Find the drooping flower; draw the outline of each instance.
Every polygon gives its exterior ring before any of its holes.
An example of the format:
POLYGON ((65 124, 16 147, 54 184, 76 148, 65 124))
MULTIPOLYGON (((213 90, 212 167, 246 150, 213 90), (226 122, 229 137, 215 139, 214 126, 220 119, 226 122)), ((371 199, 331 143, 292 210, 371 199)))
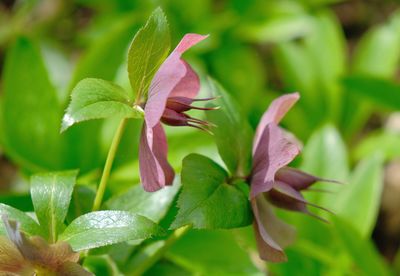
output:
POLYGON ((281 208, 293 211, 297 211, 313 215, 307 210, 307 205, 311 205, 316 207, 321 208, 306 201, 300 192, 308 188, 318 181, 327 181, 296 169, 291 168, 286 166, 301 152, 295 141, 286 135, 278 125, 281 120, 284 116, 297 101, 299 98, 299 93, 293 93, 282 96, 272 102, 270 106, 263 116, 257 128, 253 143, 253 167, 251 177, 251 188, 250 199, 255 219, 253 224, 260 257, 265 260, 273 262, 285 261, 286 257, 283 248, 289 244, 293 239, 294 235, 294 229, 276 217, 273 212, 272 205, 281 208))
POLYGON ((45 240, 40 237, 36 236, 29 238, 24 235, 19 229, 19 224, 13 221, 9 221, 4 215, 2 219, 7 232, 8 238, 0 235, 0 275, 23 275, 29 276, 33 275, 60 276, 88 276, 93 274, 85 270, 77 263, 79 259, 79 253, 74 252, 68 243, 64 242, 59 242, 49 245, 45 240))
POLYGON ((166 185, 171 185, 174 178, 174 172, 167 159, 167 153, 168 149, 166 136, 161 123, 173 126, 188 126, 197 128, 208 131, 209 123, 189 116, 184 112, 194 109, 200 109, 207 110, 210 108, 201 108, 190 105, 195 101, 208 100, 210 99, 195 99, 200 89, 200 83, 199 78, 190 65, 181 58, 182 54, 190 48, 208 37, 196 34, 186 34, 177 46, 171 53, 159 68, 151 82, 147 101, 144 108, 145 118, 141 134, 139 153, 140 169, 141 181, 145 190, 150 192, 158 190, 162 188, 166 185))

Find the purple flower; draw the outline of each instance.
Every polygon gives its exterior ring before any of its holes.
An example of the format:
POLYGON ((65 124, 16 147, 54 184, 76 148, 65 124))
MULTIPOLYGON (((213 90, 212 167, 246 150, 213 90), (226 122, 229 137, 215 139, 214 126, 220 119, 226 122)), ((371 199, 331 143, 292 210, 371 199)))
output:
MULTIPOLYGON (((181 59, 181 55, 190 48, 208 37, 196 34, 186 34, 180 42, 163 63, 156 73, 150 85, 147 101, 144 108, 145 114, 145 121, 143 125, 140 142, 139 157, 141 181, 145 190, 151 192, 156 191, 162 188, 166 185, 171 185, 174 178, 174 172, 167 159, 167 155, 168 147, 165 133, 161 125, 161 122, 168 125, 175 126, 188 126, 206 130, 210 123, 191 117, 185 113, 191 109, 202 109, 207 110, 207 108, 199 108, 191 105, 195 100, 200 88, 200 83, 197 75, 188 63, 181 59)), ((208 99, 198 99, 201 100, 210 100, 208 99)))
POLYGON ((68 243, 64 242, 59 242, 49 245, 45 240, 38 236, 27 238, 19 229, 18 223, 9 220, 4 215, 2 219, 8 235, 9 239, 0 236, 0 275, 56 275, 73 276, 71 275, 83 276, 94 275, 83 269, 78 263, 80 254, 73 251, 68 243))
POLYGON ((253 167, 251 177, 251 191, 250 195, 251 203, 255 219, 253 224, 257 243, 261 259, 273 262, 278 262, 285 261, 287 258, 282 248, 286 246, 293 240, 294 234, 294 229, 276 217, 273 212, 271 205, 288 210, 297 211, 310 214, 306 205, 312 205, 305 200, 300 191, 308 188, 317 181, 324 180, 319 178, 286 166, 301 152, 295 141, 289 137, 284 132, 278 125, 281 120, 284 116, 297 101, 300 98, 298 93, 292 94, 284 95, 273 101, 268 109, 264 114, 257 128, 253 144, 253 167))

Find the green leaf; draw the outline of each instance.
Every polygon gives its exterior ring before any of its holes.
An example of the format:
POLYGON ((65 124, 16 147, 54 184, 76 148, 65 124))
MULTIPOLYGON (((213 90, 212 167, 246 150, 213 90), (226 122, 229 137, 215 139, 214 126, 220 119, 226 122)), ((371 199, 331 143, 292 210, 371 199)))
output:
POLYGON ((393 26, 387 23, 386 25, 378 26, 367 32, 362 38, 354 51, 353 66, 353 71, 356 73, 360 73, 378 77, 389 78, 395 74, 400 56, 400 42, 397 29, 393 26), (383 56, 382 53, 386 53, 383 56))
POLYGON ((343 83, 345 87, 349 90, 349 93, 354 93, 355 98, 360 99, 364 99, 375 105, 378 104, 383 107, 396 110, 400 109, 400 85, 391 81, 380 78, 358 75, 353 75, 347 77, 343 79, 343 83))
POLYGON ((325 111, 330 118, 335 120, 339 118, 339 113, 341 106, 341 98, 342 94, 339 79, 345 72, 346 58, 346 42, 339 22, 334 13, 327 10, 321 10, 313 17, 313 30, 309 35, 305 37, 305 47, 309 54, 315 70, 318 74, 317 80, 319 84, 319 91, 323 91, 318 98, 318 105, 322 108, 327 107, 325 111), (326 54, 326 49, 329 49, 329 55, 326 54))
MULTIPOLYGON (((23 212, 10 206, 0 203, 0 216, 5 215, 7 215, 8 219, 16 221, 19 223, 22 231, 30 235, 41 235, 42 231, 38 223, 32 218, 23 212)), ((5 232, 4 225, 2 221, 0 221, 0 234, 5 234, 5 232)))
POLYGON ((312 30, 312 21, 309 15, 305 11, 301 4, 300 4, 295 1, 270 1, 258 6, 259 10, 253 10, 253 13, 249 16, 250 22, 241 22, 236 28, 237 35, 241 38, 253 42, 263 43, 270 42, 279 42, 286 41, 303 36, 312 30))
POLYGON ((142 185, 137 185, 128 190, 127 192, 112 198, 106 202, 107 209, 129 211, 146 217, 157 223, 165 216, 171 205, 180 188, 179 183, 175 183, 171 186, 168 186, 158 191, 150 193, 144 191, 142 185))
MULTIPOLYGON (((303 150, 303 160, 302 169, 307 172, 320 177, 344 182, 348 179, 349 173, 348 155, 346 147, 338 131, 333 126, 327 125, 313 134, 307 142, 307 143, 303 150)), ((306 195, 310 202, 314 203, 329 209, 334 210, 336 203, 336 196, 331 193, 310 193, 306 195)), ((323 188, 338 193, 342 187, 341 185, 335 184, 322 183, 314 185, 315 188, 323 188)), ((320 213, 321 215, 325 213, 318 210, 315 211, 320 213)))
MULTIPOLYGON (((252 261, 251 255, 236 241, 232 231, 222 230, 216 231, 192 231, 188 233, 174 244, 168 254, 168 259, 190 271, 196 272, 193 275, 253 275, 266 275, 258 270, 252 261)), ((257 254, 255 251, 250 253, 257 254)))
POLYGON ((126 241, 136 240, 149 238, 153 236, 163 234, 163 230, 153 222, 145 217, 125 211, 99 211, 97 212, 92 212, 79 217, 72 222, 65 230, 59 238, 61 240, 67 241, 71 246, 74 251, 78 251, 95 248, 126 241))
POLYGON ((342 220, 337 217, 334 217, 335 226, 338 236, 342 243, 343 247, 347 249, 348 253, 351 255, 352 259, 357 267, 363 272, 363 275, 393 275, 390 271, 387 265, 384 261, 380 256, 373 244, 367 239, 363 239, 357 231, 349 224, 342 220))
POLYGON ((39 50, 34 43, 25 38, 19 38, 11 48, 7 54, 3 75, 2 116, 2 137, 6 153, 18 164, 29 171, 37 171, 43 169, 56 169, 60 164, 60 148, 59 121, 61 117, 61 107, 58 101, 56 92, 54 88, 51 84, 39 50))
POLYGON ((121 87, 105 80, 92 78, 88 78, 79 82, 72 92, 71 96, 71 100, 66 113, 63 118, 61 131, 64 131, 68 128, 77 123, 88 120, 112 117, 117 116, 121 118, 125 118, 129 117, 134 118, 141 117, 141 112, 137 109, 133 108, 130 95, 121 87))
POLYGON ((67 214, 71 198, 77 175, 77 171, 65 171, 63 172, 42 173, 31 176, 31 195, 35 211, 41 226, 50 241, 55 242, 59 233, 64 229, 64 221, 67 214))
POLYGON ((93 273, 93 275, 121 275, 116 264, 110 256, 106 255, 101 255, 103 256, 87 256, 84 258, 83 267, 93 273))
POLYGON ((335 210, 340 217, 346 219, 360 233, 363 238, 369 238, 371 235, 376 222, 380 205, 380 201, 384 182, 383 181, 383 159, 381 155, 376 155, 364 160, 358 165, 353 174, 349 183, 345 184, 336 198, 335 210))
POLYGON ((164 14, 160 8, 157 8, 152 14, 144 27, 139 30, 133 39, 133 40, 129 49, 128 58, 128 67, 129 79, 134 93, 143 96, 147 90, 151 80, 159 67, 166 57, 169 51, 170 45, 170 39, 168 23, 164 14))
POLYGON ((235 185, 228 183, 228 175, 226 171, 209 158, 196 154, 190 154, 183 161, 183 166, 181 175, 183 188, 178 200, 178 204, 179 210, 176 218, 171 227, 172 228, 177 228, 184 225, 192 224, 194 228, 203 229, 235 228, 249 225, 252 221, 251 208, 247 197, 243 191, 235 185))
POLYGON ((354 149, 353 154, 356 160, 359 160, 373 155, 379 152, 383 155, 386 161, 390 161, 400 156, 400 134, 396 132, 388 131, 381 132, 383 131, 378 130, 377 132, 374 132, 365 137, 354 149))
POLYGON ((239 109, 230 97, 219 84, 210 79, 209 83, 212 94, 220 97, 216 103, 221 109, 207 112, 207 119, 217 126, 213 130, 220 156, 233 175, 240 176, 244 176, 248 174, 250 169, 251 163, 252 131, 248 123, 241 114, 239 109))

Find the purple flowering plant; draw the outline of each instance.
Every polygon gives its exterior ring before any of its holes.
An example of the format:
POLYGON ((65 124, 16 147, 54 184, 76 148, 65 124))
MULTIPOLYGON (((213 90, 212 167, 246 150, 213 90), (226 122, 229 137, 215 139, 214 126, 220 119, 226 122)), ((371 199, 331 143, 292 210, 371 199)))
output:
POLYGON ((317 217, 309 211, 308 206, 324 209, 307 201, 301 193, 317 182, 329 181, 288 166, 299 155, 301 146, 295 138, 279 126, 281 120, 300 98, 300 93, 287 94, 275 99, 260 120, 254 135, 247 121, 222 87, 210 78, 204 86, 209 95, 198 99, 202 85, 198 74, 182 55, 207 39, 208 35, 189 33, 170 51, 170 36, 167 21, 161 9, 157 9, 142 28, 135 35, 128 51, 127 77, 130 84, 129 89, 103 79, 87 78, 80 81, 73 89, 70 102, 62 120, 61 131, 67 133, 76 123, 96 119, 118 118, 119 123, 109 149, 105 165, 90 208, 79 215, 68 217, 71 201, 76 191, 83 187, 75 187, 78 171, 66 171, 34 174, 31 179, 31 197, 35 213, 30 215, 5 204, 0 204, 2 217, 0 245, 0 275, 93 275, 87 270, 94 249, 123 243, 129 248, 136 246, 145 252, 152 242, 163 241, 152 256, 134 266, 138 276, 152 266, 173 243, 191 229, 231 229, 252 225, 260 259, 271 262, 279 262, 288 260, 283 249, 294 240, 294 229, 275 215, 275 208, 300 212, 317 217), (141 186, 136 186, 126 194, 116 196, 106 200, 107 187, 119 145, 130 120, 140 120, 142 125, 138 141, 138 155, 141 186), (190 154, 183 159, 181 174, 177 174, 168 160, 168 140, 163 125, 175 127, 190 127, 214 137, 223 165, 216 163, 212 158, 197 154, 190 154), (192 116, 190 110, 205 111, 207 119, 200 119, 192 116), (168 210, 174 202, 178 208, 173 214, 168 210), (171 214, 173 218, 166 222, 163 218, 171 214), (131 196, 140 201, 132 200, 131 196))

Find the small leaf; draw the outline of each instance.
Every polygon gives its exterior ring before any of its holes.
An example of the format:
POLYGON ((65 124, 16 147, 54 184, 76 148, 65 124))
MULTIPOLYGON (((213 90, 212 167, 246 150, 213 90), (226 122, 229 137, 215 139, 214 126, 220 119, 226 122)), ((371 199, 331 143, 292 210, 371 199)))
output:
POLYGON ((35 211, 41 226, 45 232, 50 241, 55 242, 58 234, 63 229, 65 217, 66 217, 77 175, 77 171, 67 171, 63 172, 42 173, 31 176, 31 195, 35 211))
POLYGON ((130 211, 137 214, 147 217, 155 222, 159 222, 166 214, 180 188, 179 183, 174 183, 172 186, 168 186, 158 191, 150 193, 144 191, 142 185, 137 185, 128 190, 127 192, 112 198, 105 205, 110 209, 115 210, 119 210, 130 211))
POLYGON ((383 161, 382 156, 378 154, 362 161, 357 167, 351 178, 350 182, 344 185, 336 197, 336 202, 335 209, 340 217, 346 219, 360 233, 363 238, 369 238, 375 225, 378 214, 383 186, 383 161))
POLYGON ((354 149, 353 154, 356 160, 359 160, 373 155, 378 152, 384 155, 385 161, 390 161, 400 156, 400 134, 394 131, 386 131, 378 130, 367 135, 354 149))
MULTIPOLYGON (((23 212, 10 206, 0 203, 0 216, 5 215, 7 215, 8 219, 11 220, 17 221, 19 223, 21 231, 30 235, 41 235, 42 233, 41 229, 38 223, 33 219, 29 216, 23 212)), ((5 233, 4 225, 1 219, 0 221, 0 234, 5 234, 5 233)))
POLYGON ((72 222, 65 230, 59 238, 60 239, 68 242, 72 247, 74 251, 90 249, 121 242, 149 238, 155 235, 159 235, 163 234, 163 230, 153 222, 145 217, 128 212, 122 211, 99 211, 97 212, 92 212, 79 217, 72 222))
POLYGON ((183 159, 182 178, 182 182, 183 188, 178 200, 178 204, 179 210, 176 218, 171 227, 172 228, 177 228, 184 225, 192 224, 194 228, 204 229, 233 228, 245 226, 252 222, 252 218, 250 206, 248 199, 242 190, 235 185, 226 183, 228 176, 227 172, 212 160, 206 157, 196 154, 192 154, 183 159))
POLYGON ((72 92, 71 100, 66 113, 63 117, 61 131, 64 131, 68 128, 77 123, 88 120, 112 117, 117 116, 123 118, 131 117, 136 118, 141 117, 141 112, 137 109, 131 107, 130 96, 124 89, 112 83, 101 79, 88 78, 79 82, 72 92))
POLYGON ((219 84, 210 79, 209 84, 213 95, 220 97, 216 103, 221 109, 207 112, 207 119, 217 126, 213 129, 219 153, 224 162, 233 175, 239 175, 243 176, 248 174, 250 169, 251 159, 252 135, 252 131, 248 123, 240 113, 239 109, 228 94, 219 84))
POLYGON ((170 45, 170 39, 168 23, 163 12, 159 7, 152 14, 144 27, 137 32, 130 46, 128 56, 128 68, 129 78, 133 92, 143 96, 147 90, 151 80, 159 67, 166 57, 169 51, 170 45))

